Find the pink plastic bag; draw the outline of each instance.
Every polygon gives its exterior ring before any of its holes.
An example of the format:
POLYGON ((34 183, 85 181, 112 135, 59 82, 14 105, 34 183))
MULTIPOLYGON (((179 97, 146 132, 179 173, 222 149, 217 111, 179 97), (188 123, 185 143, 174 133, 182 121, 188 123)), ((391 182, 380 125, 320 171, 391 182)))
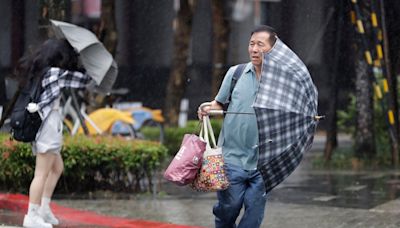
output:
POLYGON ((198 137, 197 135, 191 134, 185 134, 181 145, 180 149, 171 162, 164 174, 164 178, 180 186, 189 184, 194 180, 202 164, 202 160, 203 154, 206 148, 206 142, 198 137))

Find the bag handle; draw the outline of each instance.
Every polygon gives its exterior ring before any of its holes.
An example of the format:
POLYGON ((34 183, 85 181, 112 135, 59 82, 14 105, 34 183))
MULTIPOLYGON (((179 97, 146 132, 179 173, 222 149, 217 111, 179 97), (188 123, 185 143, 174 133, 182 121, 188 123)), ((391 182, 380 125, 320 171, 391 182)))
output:
POLYGON ((217 147, 216 144, 215 136, 212 128, 211 122, 209 117, 207 115, 207 123, 211 139, 213 144, 213 148, 216 148, 217 147))
POLYGON ((216 148, 216 142, 214 133, 212 127, 209 117, 210 116, 204 116, 202 122, 202 126, 200 132, 200 138, 201 138, 206 141, 206 147, 210 149, 212 148, 216 148), (211 137, 211 141, 210 143, 210 139, 211 137))
POLYGON ((208 133, 206 121, 206 119, 205 115, 201 121, 201 129, 199 135, 200 138, 206 142, 206 148, 209 149, 211 148, 210 145, 208 137, 208 133))
POLYGON ((203 140, 205 141, 204 132, 204 125, 203 120, 200 120, 201 127, 200 130, 199 137, 203 140))

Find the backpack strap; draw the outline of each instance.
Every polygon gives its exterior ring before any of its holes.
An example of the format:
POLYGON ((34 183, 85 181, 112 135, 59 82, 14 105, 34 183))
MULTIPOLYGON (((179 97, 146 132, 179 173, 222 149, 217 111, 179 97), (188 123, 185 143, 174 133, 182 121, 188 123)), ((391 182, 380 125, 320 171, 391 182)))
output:
POLYGON ((40 88, 39 88, 41 85, 41 78, 36 77, 34 78, 33 78, 31 82, 29 94, 30 94, 31 101, 35 102, 36 104, 39 94, 40 96, 40 88))
POLYGON ((32 83, 30 87, 30 95, 31 101, 35 102, 36 103, 39 101, 42 90, 42 81, 44 77, 44 74, 51 68, 49 67, 45 67, 41 72, 39 76, 33 77, 31 83, 32 83))
POLYGON ((241 76, 243 72, 245 67, 246 67, 247 63, 243 64, 239 64, 236 68, 233 74, 230 89, 230 93, 228 99, 227 98, 226 108, 226 110, 228 106, 231 101, 232 93, 235 87, 237 82, 241 76))

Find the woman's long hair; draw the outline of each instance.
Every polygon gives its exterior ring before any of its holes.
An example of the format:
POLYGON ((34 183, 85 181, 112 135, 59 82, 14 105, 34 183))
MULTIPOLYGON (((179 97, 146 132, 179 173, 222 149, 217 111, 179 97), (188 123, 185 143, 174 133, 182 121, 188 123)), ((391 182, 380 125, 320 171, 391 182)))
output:
POLYGON ((67 70, 78 70, 78 54, 70 44, 64 39, 48 39, 35 51, 33 55, 29 56, 25 56, 21 58, 15 72, 16 79, 20 82, 20 86, 24 86, 28 80, 30 80, 34 77, 42 77, 44 69, 51 67, 58 67, 67 70))

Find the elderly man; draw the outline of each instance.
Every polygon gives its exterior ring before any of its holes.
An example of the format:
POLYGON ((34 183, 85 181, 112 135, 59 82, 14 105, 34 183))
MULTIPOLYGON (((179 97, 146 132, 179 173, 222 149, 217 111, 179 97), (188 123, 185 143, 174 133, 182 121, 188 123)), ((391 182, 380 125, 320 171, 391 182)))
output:
MULTIPOLYGON (((257 169, 258 153, 258 129, 255 115, 226 115, 219 140, 219 144, 222 148, 225 164, 225 168, 230 184, 229 188, 223 191, 217 192, 218 201, 214 207, 213 212, 215 216, 215 226, 218 228, 227 228, 236 227, 235 223, 243 204, 245 209, 244 214, 237 227, 247 228, 249 227, 253 228, 260 227, 263 219, 267 197, 262 176, 257 169)), ((277 35, 274 29, 265 25, 260 25, 251 32, 248 48, 249 56, 251 61, 247 64, 243 64, 231 67, 226 74, 216 98, 212 101, 210 106, 204 108, 198 112, 199 118, 209 114, 209 109, 223 109, 223 106, 228 104, 228 111, 232 112, 255 113, 252 105, 256 96, 261 75, 262 61, 263 61, 262 54, 271 50, 277 39, 277 35), (233 79, 235 74, 239 74, 237 82, 233 79)))

